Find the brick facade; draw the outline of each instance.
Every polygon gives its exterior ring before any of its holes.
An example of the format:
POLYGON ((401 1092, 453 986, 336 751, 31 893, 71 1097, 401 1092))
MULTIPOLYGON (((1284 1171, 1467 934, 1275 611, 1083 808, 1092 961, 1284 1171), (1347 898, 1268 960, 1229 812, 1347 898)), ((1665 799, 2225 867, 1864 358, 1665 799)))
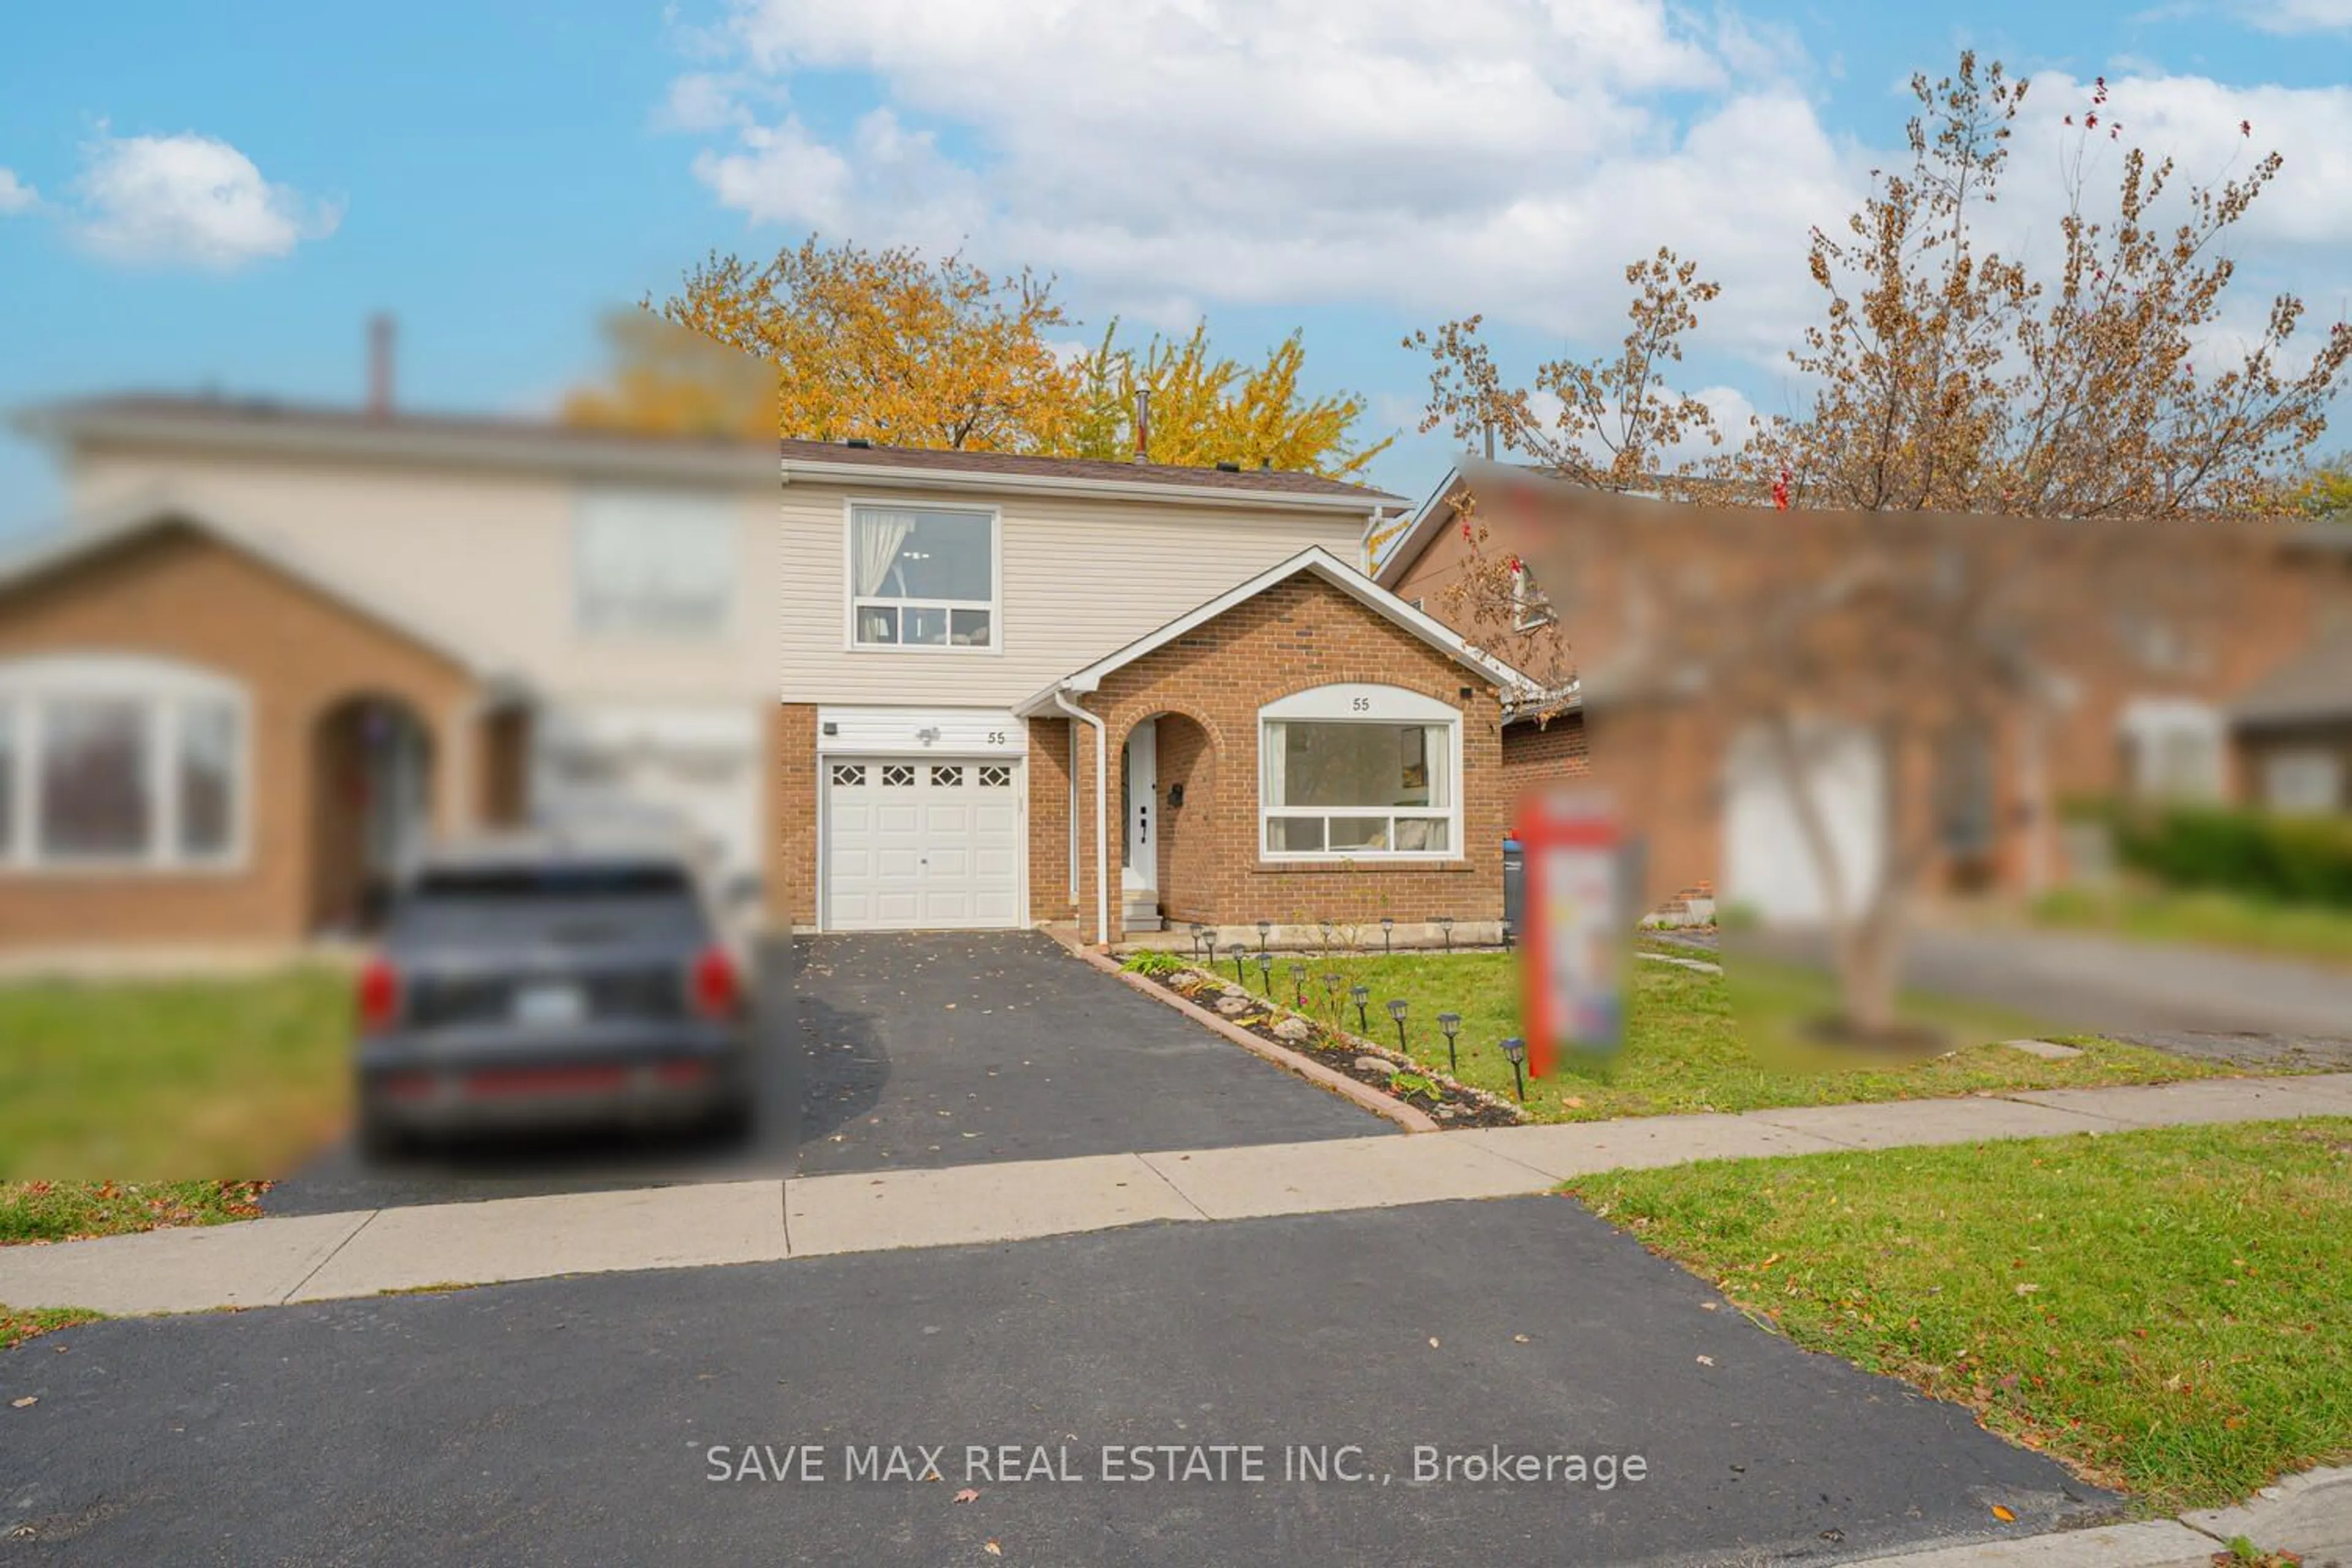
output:
POLYGON ((0 597, 0 659, 50 654, 116 653, 182 661, 240 683, 248 700, 243 784, 247 851, 243 865, 224 870, 0 871, 0 945, 55 947, 85 944, 284 944, 308 937, 326 891, 320 866, 331 795, 321 745, 322 724, 353 697, 389 699, 404 705, 431 737, 434 819, 445 829, 470 816, 485 788, 484 758, 498 743, 472 678, 449 658, 203 532, 169 526, 37 578, 0 597))
MULTIPOLYGON (((1374 920, 1386 913, 1403 924, 1445 914, 1466 922, 1500 921, 1502 899, 1500 847, 1507 819, 1499 706, 1483 679, 1318 578, 1302 574, 1287 579, 1173 642, 1111 673, 1086 704, 1108 721, 1109 764, 1116 771, 1124 739, 1139 721, 1164 715, 1160 766, 1161 905, 1171 921, 1234 925, 1265 920, 1286 925, 1374 920), (1377 858, 1304 864, 1265 861, 1259 855, 1257 710, 1267 703, 1314 688, 1346 682, 1388 684, 1433 698, 1463 711, 1462 843, 1452 861, 1383 865, 1377 858), (1169 805, 1170 791, 1181 784, 1182 805, 1169 805)), ((1091 736, 1080 748, 1082 922, 1091 929, 1095 896, 1091 736)), ((1049 861, 1032 860, 1032 885, 1064 866, 1059 852, 1049 861)), ((1117 801, 1121 782, 1114 770, 1107 796, 1117 801)), ((1117 940, 1120 911, 1115 896, 1109 912, 1117 940)))
MULTIPOLYGON (((1072 732, 1082 728, 1071 720, 1041 718, 1029 720, 1027 774, 1029 917, 1034 923, 1061 923, 1076 918, 1068 869, 1070 847, 1070 750, 1072 732)), ((1090 808, 1087 800, 1080 801, 1080 816, 1090 808)))
POLYGON ((781 927, 816 925, 816 892, 818 845, 817 802, 817 709, 810 703, 781 703, 774 708, 767 727, 769 794, 765 807, 764 900, 769 919, 781 927))

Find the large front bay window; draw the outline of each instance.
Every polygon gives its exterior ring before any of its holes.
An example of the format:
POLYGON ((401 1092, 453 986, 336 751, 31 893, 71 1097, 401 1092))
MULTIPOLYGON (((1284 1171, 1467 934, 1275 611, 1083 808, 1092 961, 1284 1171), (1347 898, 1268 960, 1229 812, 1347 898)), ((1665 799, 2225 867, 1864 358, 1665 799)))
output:
POLYGON ((856 648, 955 649, 991 650, 998 645, 998 520, 992 511, 858 505, 851 507, 848 533, 851 643, 856 648))
POLYGON ((205 672, 144 658, 82 655, 37 658, 0 665, 0 868, 218 868, 234 864, 242 853, 242 806, 246 775, 247 702, 240 689, 205 672))
POLYGON ((1315 689, 1269 704, 1260 713, 1262 851, 1272 860, 1389 858, 1449 858, 1460 854, 1460 713, 1440 700, 1397 688, 1354 682, 1315 689))

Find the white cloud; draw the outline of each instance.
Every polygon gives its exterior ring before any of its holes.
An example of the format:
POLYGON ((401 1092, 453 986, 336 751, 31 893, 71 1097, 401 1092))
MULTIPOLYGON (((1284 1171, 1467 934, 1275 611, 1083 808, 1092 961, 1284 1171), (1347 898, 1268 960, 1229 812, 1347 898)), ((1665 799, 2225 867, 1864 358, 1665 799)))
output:
MULTIPOLYGON (((1090 322, 1112 312, 1181 330, 1202 306, 1375 304, 1424 321, 1473 311, 1595 352, 1623 331, 1624 263, 1669 244, 1724 286, 1697 335, 1713 378, 1743 384, 1707 391, 1727 432, 1744 428, 1750 398, 1779 407, 1793 395, 1785 354, 1822 306, 1806 269, 1806 236, 1855 209, 1873 165, 1894 162, 1906 103, 1881 102, 1876 150, 1829 132, 1814 94, 1831 79, 1782 28, 1661 0, 1143 0, 1114 9, 1037 0, 731 0, 731 50, 694 63, 732 82, 693 165, 718 202, 756 223, 878 244, 961 247, 985 264, 1056 271, 1085 295, 1090 322), (810 94, 776 107, 812 76, 866 81, 881 105, 845 125, 825 118, 810 94)), ((2250 88, 2143 68, 2108 82, 2128 139, 2179 156, 2182 181, 2242 173, 2273 145, 2287 153, 2287 169, 2236 236, 2244 296, 2300 288, 2326 318, 2337 312, 2341 247, 2352 239, 2352 89, 2250 88)), ((2004 248, 2048 255, 2064 206, 2063 114, 2081 109, 2087 84, 2048 73, 2035 78, 1998 219, 2004 248)), ((2120 147, 2101 143, 2092 195, 2107 202, 2120 147)), ((2352 0, 2272 0, 2311 16, 2352 0)))
POLYGON ((2352 0, 2239 0, 2235 9, 2255 26, 2270 32, 2284 34, 2352 29, 2352 0))
POLYGON ((267 182, 252 161, 226 142, 189 132, 168 136, 100 137, 89 147, 76 188, 79 208, 73 227, 88 247, 109 259, 135 264, 182 265, 224 269, 288 254, 300 242, 331 235, 341 220, 341 205, 314 201, 288 186, 267 182))
MULTIPOLYGON (((1721 312, 1759 316, 1731 336, 1785 342, 1790 307, 1803 292, 1802 236, 1822 202, 1845 199, 1856 174, 1793 86, 1795 49, 1786 35, 1728 17, 1701 27, 1662 0, 1469 0, 1440 9, 1414 1, 1159 0, 1113 10, 1041 0, 736 0, 734 70, 771 88, 805 71, 870 73, 887 106, 835 132, 806 110, 714 125, 694 169, 721 204, 761 224, 819 229, 867 243, 965 244, 981 258, 1057 270, 1130 316, 1160 315, 1168 302, 1370 300, 1427 313, 1486 310, 1563 331, 1622 310, 1622 264, 1663 241, 1682 245, 1729 285, 1721 312), (1660 105, 1696 91, 1713 104, 1688 124, 1660 105)), ((671 100, 703 101, 700 75, 675 86, 671 100)))
POLYGON ((23 181, 10 169, 0 166, 0 216, 9 216, 32 210, 38 203, 38 195, 33 186, 23 181))

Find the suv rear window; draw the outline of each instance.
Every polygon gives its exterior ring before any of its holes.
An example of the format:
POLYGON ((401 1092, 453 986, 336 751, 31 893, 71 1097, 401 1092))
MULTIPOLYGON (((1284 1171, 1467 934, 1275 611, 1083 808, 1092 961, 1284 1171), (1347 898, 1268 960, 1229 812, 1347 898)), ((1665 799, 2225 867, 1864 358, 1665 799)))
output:
POLYGON ((687 873, 678 867, 656 863, 564 864, 443 868, 424 873, 394 903, 386 936, 396 945, 467 944, 589 946, 698 943, 710 934, 708 921, 687 873))

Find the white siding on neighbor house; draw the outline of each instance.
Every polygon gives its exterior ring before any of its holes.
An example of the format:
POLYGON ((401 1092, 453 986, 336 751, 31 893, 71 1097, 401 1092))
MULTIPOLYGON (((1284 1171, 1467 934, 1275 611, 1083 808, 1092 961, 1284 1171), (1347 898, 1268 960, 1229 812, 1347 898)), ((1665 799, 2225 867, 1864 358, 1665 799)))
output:
POLYGON ((1149 633, 1263 570, 1317 544, 1354 563, 1368 512, 1211 507, 1147 501, 1024 497, 1000 492, 898 491, 796 480, 782 489, 781 580, 783 701, 1003 707, 1149 633), (887 505, 994 509, 1002 514, 996 647, 985 649, 850 649, 846 609, 847 507, 852 498, 887 505))
POLYGON ((226 529, 260 533, 293 558, 452 640, 487 667, 520 675, 542 693, 615 701, 772 701, 779 663, 776 482, 769 477, 735 489, 686 485, 627 486, 581 476, 195 451, 101 448, 83 452, 70 479, 74 510, 83 516, 163 496, 207 514, 226 529), (733 517, 733 594, 725 624, 709 636, 583 629, 578 605, 579 521, 595 495, 630 489, 695 510, 721 506, 733 517))

